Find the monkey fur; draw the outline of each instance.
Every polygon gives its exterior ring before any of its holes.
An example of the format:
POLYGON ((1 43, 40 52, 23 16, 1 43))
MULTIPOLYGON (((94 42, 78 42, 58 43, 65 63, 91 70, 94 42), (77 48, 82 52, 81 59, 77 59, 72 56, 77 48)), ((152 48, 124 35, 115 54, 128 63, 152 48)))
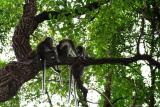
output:
MULTIPOLYGON (((51 37, 46 37, 46 39, 38 44, 37 49, 37 53, 40 60, 41 58, 43 71, 42 74, 42 90, 45 94, 46 90, 45 92, 45 80, 46 66, 46 57, 48 52, 49 54, 51 51, 54 55, 54 57, 57 61, 58 59, 58 54, 57 56, 56 51, 52 44, 53 44, 53 41, 51 37)), ((60 69, 59 71, 58 66, 56 69, 55 66, 53 66, 53 69, 59 73, 60 73, 60 69)))

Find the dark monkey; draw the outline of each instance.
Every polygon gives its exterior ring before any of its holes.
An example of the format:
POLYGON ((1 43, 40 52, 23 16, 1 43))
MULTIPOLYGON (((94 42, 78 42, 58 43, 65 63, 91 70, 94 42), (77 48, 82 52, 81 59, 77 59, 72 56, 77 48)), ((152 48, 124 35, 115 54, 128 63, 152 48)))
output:
POLYGON ((81 58, 85 59, 87 56, 83 47, 81 46, 77 46, 76 49, 76 53, 77 57, 81 57, 81 58))
MULTIPOLYGON (((72 64, 71 68, 71 72, 74 78, 77 88, 78 88, 82 91, 85 102, 86 100, 86 99, 88 91, 83 85, 83 80, 82 82, 81 78, 83 74, 84 69, 84 65, 82 61, 81 63, 79 60, 77 61, 76 62, 72 64)), ((75 49, 77 50, 77 54, 78 58, 80 58, 81 60, 81 58, 85 59, 86 56, 84 52, 84 48, 81 46, 79 46, 75 49)))
MULTIPOLYGON (((57 52, 59 57, 65 57, 63 58, 71 56, 72 57, 76 57, 80 58, 85 59, 86 56, 84 52, 84 48, 81 46, 77 46, 79 47, 75 48, 73 41, 69 39, 65 39, 61 40, 57 46, 57 52)), ((71 84, 72 82, 75 83, 73 89, 76 86, 77 87, 82 91, 84 98, 85 102, 86 100, 86 99, 88 91, 83 85, 83 81, 81 80, 82 74, 83 76, 84 64, 80 62, 79 61, 78 59, 75 63, 70 66, 71 71, 70 72, 69 88, 69 96, 68 101, 70 101, 71 89, 71 84), (73 81, 72 79, 72 75, 74 79, 73 81)), ((77 100, 76 98, 75 96, 75 100, 77 100)), ((76 94, 75 92, 74 94, 76 94)))
POLYGON ((76 52, 74 44, 72 40, 68 39, 64 39, 60 41, 56 48, 57 48, 58 56, 62 57, 66 57, 73 56, 71 57, 76 56, 76 52))
POLYGON ((79 62, 75 62, 71 67, 71 71, 74 78, 74 80, 76 84, 77 88, 78 88, 82 91, 85 102, 86 100, 88 91, 83 85, 83 81, 81 80, 82 74, 83 76, 84 64, 79 62))
MULTIPOLYGON (((65 39, 61 40, 57 46, 56 45, 58 56, 59 57, 65 58, 70 57, 76 57, 77 55, 76 56, 76 51, 73 41, 69 39, 65 39)), ((69 91, 68 102, 69 104, 71 92, 72 75, 70 71, 69 74, 70 75, 69 78, 69 91)))
MULTIPOLYGON (((58 61, 58 56, 56 50, 53 46, 53 41, 51 37, 47 37, 44 41, 40 42, 37 47, 37 53, 39 57, 42 61, 42 66, 43 70, 42 75, 42 90, 45 94, 45 80, 46 66, 46 60, 47 56, 46 58, 47 53, 53 53, 54 54, 54 58, 58 61)), ((53 69, 56 71, 60 73, 60 70, 59 70, 57 65, 57 68, 54 66, 53 65, 53 69)))
POLYGON ((76 55, 79 60, 76 60, 75 63, 74 63, 70 66, 71 72, 70 70, 70 75, 69 90, 69 96, 68 101, 70 101, 71 89, 71 83, 75 83, 73 84, 74 86, 73 88, 74 92, 75 104, 78 105, 77 102, 75 87, 76 87, 81 90, 81 91, 83 94, 84 101, 86 101, 88 91, 83 85, 83 80, 82 82, 81 78, 83 74, 84 66, 83 62, 79 61, 82 59, 85 59, 86 56, 84 52, 84 48, 82 46, 78 46, 76 49, 76 55), (73 81, 72 79, 73 76, 73 81))

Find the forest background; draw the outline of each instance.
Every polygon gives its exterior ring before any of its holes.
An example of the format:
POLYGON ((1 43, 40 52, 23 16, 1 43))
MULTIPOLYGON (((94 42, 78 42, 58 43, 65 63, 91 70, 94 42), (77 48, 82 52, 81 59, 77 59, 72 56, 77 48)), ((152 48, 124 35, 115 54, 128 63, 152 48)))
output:
MULTIPOLYGON (((0 107, 21 107, 32 106, 37 107, 46 105, 47 106, 65 106, 66 102, 66 97, 68 94, 68 77, 69 68, 66 66, 73 63, 73 59, 64 61, 60 64, 62 77, 64 83, 61 89, 55 73, 50 69, 47 70, 47 85, 48 95, 41 95, 41 76, 42 76, 40 64, 34 59, 27 59, 36 48, 38 43, 48 36, 52 37, 54 40, 54 47, 61 39, 69 38, 74 41, 75 45, 80 45, 84 47, 86 53, 90 58, 85 60, 85 68, 83 78, 84 86, 89 90, 88 97, 86 102, 79 100, 80 105, 103 107, 129 107, 127 106, 135 107, 140 106, 149 107, 160 106, 160 27, 160 0, 79 0, 13 0, 15 1, 7 0, 0 0, 0 45, 1 57, 0 64, 1 68, 0 73, 0 107), (93 95, 95 99, 90 99, 93 95)), ((58 64, 51 60, 47 60, 49 61, 48 67, 54 64, 58 64)), ((71 106, 75 105, 72 101, 71 106)))

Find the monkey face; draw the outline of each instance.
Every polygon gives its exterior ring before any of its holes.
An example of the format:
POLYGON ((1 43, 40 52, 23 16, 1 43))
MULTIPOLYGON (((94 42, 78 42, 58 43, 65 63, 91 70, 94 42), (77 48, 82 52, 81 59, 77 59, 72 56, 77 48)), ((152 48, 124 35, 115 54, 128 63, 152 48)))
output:
POLYGON ((51 46, 53 45, 53 39, 51 37, 47 37, 44 41, 46 45, 51 46))

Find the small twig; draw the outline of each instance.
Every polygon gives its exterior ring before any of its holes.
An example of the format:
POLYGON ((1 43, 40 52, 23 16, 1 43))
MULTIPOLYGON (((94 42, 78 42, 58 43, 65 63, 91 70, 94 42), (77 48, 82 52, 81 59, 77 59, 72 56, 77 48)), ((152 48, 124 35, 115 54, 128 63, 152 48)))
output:
POLYGON ((50 105, 50 107, 53 107, 53 105, 50 97, 47 89, 46 88, 46 92, 48 99, 48 101, 50 105))
POLYGON ((87 100, 88 103, 96 104, 100 104, 101 103, 95 102, 94 102, 87 100))
POLYGON ((115 107, 113 105, 107 96, 106 96, 98 90, 94 88, 91 88, 87 90, 95 90, 97 92, 105 98, 107 99, 111 106, 111 107, 115 107))
POLYGON ((141 40, 141 39, 144 34, 144 27, 145 23, 143 15, 141 18, 142 22, 141 20, 141 26, 140 33, 137 43, 137 54, 140 54, 140 45, 139 47, 141 40))
POLYGON ((120 97, 114 100, 113 103, 114 104, 118 101, 122 99, 126 99, 128 96, 124 97, 120 97))

